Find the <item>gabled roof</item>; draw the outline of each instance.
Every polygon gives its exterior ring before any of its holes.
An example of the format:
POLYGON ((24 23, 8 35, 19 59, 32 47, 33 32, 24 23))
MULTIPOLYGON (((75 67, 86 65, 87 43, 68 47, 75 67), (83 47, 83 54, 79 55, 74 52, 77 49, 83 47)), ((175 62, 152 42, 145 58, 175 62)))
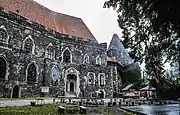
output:
POLYGON ((82 20, 79 18, 63 14, 52 11, 49 9, 32 0, 0 0, 0 7, 4 8, 5 11, 11 11, 20 15, 28 19, 36 22, 44 26, 60 33, 66 34, 72 36, 78 37, 83 39, 84 40, 95 40, 94 36, 92 34, 82 20))
POLYGON ((148 85, 148 86, 141 88, 140 91, 155 91, 157 89, 153 87, 148 85))
POLYGON ((124 89, 123 87, 122 91, 126 91, 130 89, 133 85, 134 84, 131 84, 127 85, 124 89))

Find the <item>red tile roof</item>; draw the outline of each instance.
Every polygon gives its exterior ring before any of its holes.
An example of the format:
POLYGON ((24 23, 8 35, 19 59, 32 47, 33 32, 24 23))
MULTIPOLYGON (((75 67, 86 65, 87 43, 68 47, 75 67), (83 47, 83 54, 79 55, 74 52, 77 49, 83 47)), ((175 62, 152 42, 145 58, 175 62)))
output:
POLYGON ((107 57, 107 61, 109 62, 113 62, 116 63, 117 61, 115 57, 107 57))
POLYGON ((32 0, 0 0, 0 6, 4 8, 5 11, 11 11, 16 13, 28 19, 36 22, 40 24, 46 26, 44 27, 49 28, 56 31, 60 33, 66 34, 72 36, 83 38, 83 40, 92 40, 96 39, 94 37, 82 20, 79 18, 63 14, 52 11, 49 9, 32 0))

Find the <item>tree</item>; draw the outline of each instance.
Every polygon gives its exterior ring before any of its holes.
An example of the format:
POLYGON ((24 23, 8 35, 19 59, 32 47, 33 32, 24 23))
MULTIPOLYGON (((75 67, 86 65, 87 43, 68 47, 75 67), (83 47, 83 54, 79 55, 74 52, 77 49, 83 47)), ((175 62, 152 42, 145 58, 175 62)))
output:
POLYGON ((124 71, 123 72, 121 78, 122 76, 122 82, 125 84, 134 83, 138 82, 141 78, 140 69, 139 65, 137 63, 136 67, 129 69, 128 69, 124 71))
POLYGON ((109 0, 105 2, 104 6, 107 7, 112 7, 119 13, 118 17, 118 21, 119 25, 122 30, 123 38, 124 38, 123 43, 125 47, 130 49, 130 56, 136 60, 134 61, 138 61, 142 63, 147 57, 148 54, 149 56, 148 50, 151 46, 155 45, 160 47, 158 47, 159 50, 155 53, 159 53, 162 55, 166 58, 165 62, 170 61, 168 62, 174 61, 178 61, 179 57, 177 48, 176 47, 176 43, 180 44, 179 42, 177 42, 180 35, 180 13, 179 15, 178 11, 180 8, 180 2, 177 0, 124 0, 109 0))
POLYGON ((161 78, 164 76, 165 71, 163 67, 164 66, 163 63, 163 58, 161 52, 159 50, 159 46, 153 45, 151 45, 147 50, 147 55, 145 57, 145 63, 146 73, 156 80, 157 83, 159 83, 161 78))
POLYGON ((148 49, 147 50, 147 55, 145 57, 145 63, 146 73, 152 77, 154 80, 155 78, 156 83, 155 85, 157 93, 158 98, 159 97, 162 97, 161 93, 162 94, 160 89, 164 88, 161 86, 163 86, 162 83, 162 78, 164 75, 165 71, 163 67, 163 60, 162 53, 158 50, 160 50, 159 47, 160 46, 154 45, 150 45, 148 49))
POLYGON ((110 8, 108 7, 113 7, 118 13, 118 21, 119 25, 122 30, 123 37, 123 43, 125 47, 130 49, 130 56, 134 58, 136 62, 137 61, 141 62, 145 61, 147 73, 150 75, 155 77, 157 83, 160 83, 161 78, 164 72, 163 67, 163 61, 162 56, 166 58, 165 62, 170 61, 168 62, 178 61, 179 57, 177 48, 176 47, 176 43, 180 44, 178 41, 180 34, 180 15, 178 12, 180 9, 180 2, 177 0, 109 0, 105 2, 104 6, 110 8))
POLYGON ((173 43, 178 40, 178 38, 180 35, 180 15, 178 12, 180 9, 180 2, 177 0, 109 0, 105 2, 104 6, 107 7, 112 7, 119 13, 118 17, 118 21, 119 25, 123 32, 123 38, 124 38, 123 42, 126 48, 128 48, 127 47, 131 49, 131 56, 135 58, 136 61, 138 61, 142 62, 145 54, 146 50, 150 44, 151 43, 153 42, 157 45, 159 45, 161 50, 163 50, 164 54, 165 56, 166 54, 166 59, 178 59, 177 51, 175 49, 174 51, 173 43))

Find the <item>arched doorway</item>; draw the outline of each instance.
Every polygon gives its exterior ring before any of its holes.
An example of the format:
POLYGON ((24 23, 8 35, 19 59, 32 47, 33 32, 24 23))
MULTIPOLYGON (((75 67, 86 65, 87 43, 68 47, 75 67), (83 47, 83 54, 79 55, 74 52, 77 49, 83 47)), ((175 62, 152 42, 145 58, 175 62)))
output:
POLYGON ((19 87, 16 85, 13 89, 12 99, 13 98, 19 98, 19 87))
POLYGON ((77 83, 77 78, 74 74, 72 75, 68 74, 70 75, 67 75, 67 83, 66 84, 67 88, 67 92, 72 92, 70 93, 75 92, 76 92, 77 85, 76 87, 77 84, 76 81, 77 83))
POLYGON ((78 86, 80 86, 79 73, 75 68, 71 67, 70 68, 66 70, 65 75, 65 80, 64 78, 65 82, 65 89, 66 87, 65 92, 66 90, 65 95, 68 97, 77 97, 79 95, 80 91, 80 87, 78 86))
POLYGON ((74 83, 72 81, 70 84, 70 92, 74 92, 74 83))
POLYGON ((101 89, 99 95, 100 98, 104 98, 104 93, 101 89))

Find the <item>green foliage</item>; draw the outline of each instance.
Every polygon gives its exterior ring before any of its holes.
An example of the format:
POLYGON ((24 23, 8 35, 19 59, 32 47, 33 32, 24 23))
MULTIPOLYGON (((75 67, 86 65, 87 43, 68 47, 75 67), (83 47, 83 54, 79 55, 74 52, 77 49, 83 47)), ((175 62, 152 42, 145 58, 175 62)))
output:
POLYGON ((141 78, 140 69, 139 65, 138 67, 135 67, 135 68, 124 71, 122 77, 122 82, 126 85, 132 83, 137 83, 141 78))
POLYGON ((58 106, 54 104, 48 104, 46 105, 42 105, 32 106, 28 106, 12 107, 0 107, 0 114, 5 115, 3 114, 10 115, 18 115, 22 114, 20 115, 24 114, 23 115, 27 114, 31 115, 30 114, 32 115, 33 113, 33 115, 38 114, 46 114, 46 115, 50 114, 57 115, 58 113, 58 106))
POLYGON ((145 62, 146 66, 145 64, 146 72, 147 74, 155 78, 157 82, 159 82, 161 77, 163 77, 164 72, 165 72, 164 70, 162 60, 163 62, 162 52, 161 54, 159 46, 153 45, 151 45, 147 50, 147 55, 145 57, 145 62))
POLYGON ((151 79, 149 83, 149 85, 150 85, 157 88, 157 84, 159 88, 159 94, 160 98, 165 99, 178 99, 180 96, 180 91, 179 93, 180 88, 180 84, 178 83, 177 82, 177 81, 170 79, 172 78, 165 79, 167 78, 161 78, 160 82, 158 85, 155 79, 151 79))
MULTIPOLYGON (((107 0, 104 5, 106 7, 112 7, 119 13, 118 18, 119 27, 122 29, 123 39, 124 37, 123 43, 125 47, 130 49, 130 56, 136 60, 134 61, 145 62, 146 66, 146 73, 153 78, 150 84, 154 86, 157 90, 160 97, 165 98, 175 98, 180 97, 180 93, 178 93, 180 89, 180 85, 174 83, 173 79, 163 79, 164 74, 163 63, 170 62, 171 64, 176 63, 180 64, 180 38, 179 40, 180 34, 180 15, 178 11, 180 11, 180 4, 179 0, 107 0), (166 58, 165 62, 163 62, 163 58, 166 58)), ((176 66, 176 70, 179 71, 180 68, 176 66)), ((179 75, 179 72, 175 72, 178 73, 179 75)))
MULTIPOLYGON (((180 24, 179 23, 180 16, 178 12, 176 11, 180 10, 179 5, 180 7, 180 4, 178 0, 134 0, 109 0, 105 2, 105 7, 114 7, 117 11, 121 13, 120 16, 123 20, 124 25, 129 24, 127 26, 135 24, 143 25, 147 25, 147 30, 152 32, 155 33, 160 33, 160 35, 162 35, 166 37, 169 37, 169 35, 175 33, 179 33, 180 24), (129 22, 134 22, 132 23, 127 23, 129 22), (148 29, 148 26, 149 27, 151 28, 148 29), (149 21, 147 22, 144 21, 149 21)), ((124 27, 123 25, 121 28, 124 27)))
MULTIPOLYGON (((134 61, 139 61, 140 63, 145 62, 146 66, 146 73, 152 77, 156 79, 156 82, 160 83, 161 77, 163 77, 164 72, 163 67, 163 63, 168 62, 175 62, 179 60, 179 55, 178 55, 180 47, 180 41, 178 37, 180 36, 180 15, 178 12, 180 9, 180 2, 177 0, 107 0, 104 5, 104 7, 113 7, 118 13, 118 20, 119 26, 122 30, 123 38, 124 38, 123 43, 125 47, 130 49, 130 56, 136 60, 134 61), (167 59, 163 62, 163 57, 167 59)), ((157 87, 158 89, 158 84, 157 87)))
MULTIPOLYGON (((43 105, 29 106, 30 105, 26 106, 9 107, 0 107, 0 115, 62 115, 58 113, 58 105, 56 104, 45 104, 47 105, 43 105)), ((94 107, 96 108, 91 108, 91 113, 87 113, 89 114, 96 115, 102 115, 100 114, 109 115, 115 115, 119 114, 126 115, 125 112, 119 111, 117 113, 117 110, 108 109, 103 107, 94 107)), ((81 114, 77 114, 79 113, 74 114, 72 114, 80 109, 78 108, 73 109, 69 108, 68 107, 68 112, 71 112, 69 113, 66 112, 64 115, 83 115, 81 114)))
POLYGON ((180 10, 180 2, 177 0, 127 0, 109 0, 105 2, 104 6, 107 7, 112 7, 119 13, 118 17, 118 21, 119 25, 122 30, 123 35, 122 37, 124 38, 123 42, 126 48, 130 48, 131 50, 130 55, 137 61, 138 61, 142 62, 144 58, 147 54, 146 53, 150 45, 156 45, 160 46, 159 49, 160 52, 163 52, 166 57, 167 60, 177 60, 178 58, 177 53, 177 49, 175 46, 175 40, 177 43, 180 31, 180 16, 178 12, 176 12, 180 10))

